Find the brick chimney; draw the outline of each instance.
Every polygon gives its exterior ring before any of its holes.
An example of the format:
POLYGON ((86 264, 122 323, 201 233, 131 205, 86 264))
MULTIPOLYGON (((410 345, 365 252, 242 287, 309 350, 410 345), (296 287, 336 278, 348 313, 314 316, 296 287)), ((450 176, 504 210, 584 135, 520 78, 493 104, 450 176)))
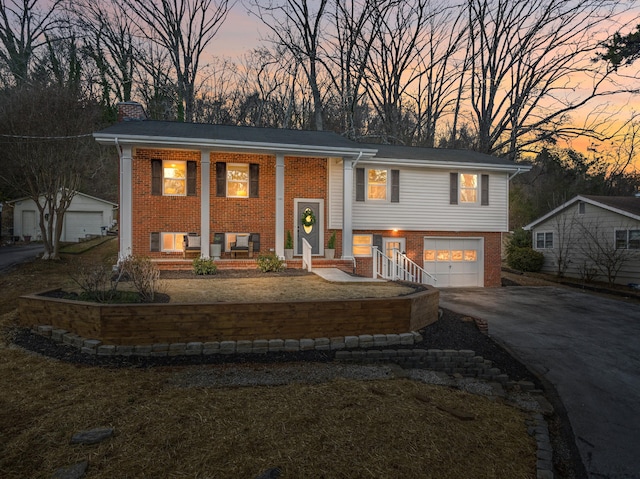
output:
POLYGON ((127 102, 121 102, 117 104, 118 114, 118 122, 126 121, 139 120, 146 120, 147 118, 146 114, 142 105, 136 102, 131 101, 127 102))

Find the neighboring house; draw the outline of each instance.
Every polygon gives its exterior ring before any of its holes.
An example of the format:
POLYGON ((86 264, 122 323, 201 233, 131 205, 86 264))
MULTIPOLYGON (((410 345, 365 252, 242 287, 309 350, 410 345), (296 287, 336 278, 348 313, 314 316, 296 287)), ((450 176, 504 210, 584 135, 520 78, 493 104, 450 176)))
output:
POLYGON ((223 258, 229 258, 232 244, 242 235, 251 235, 259 252, 273 251, 283 258, 286 232, 292 232, 295 254, 300 258, 303 238, 310 242, 314 257, 321 258, 331 232, 337 232, 336 257, 350 261, 360 275, 372 275, 374 247, 390 255, 394 247, 437 278, 437 286, 500 286, 500 234, 508 230, 509 178, 530 168, 499 158, 470 151, 418 148, 356 143, 331 132, 306 131, 182 123, 145 120, 140 106, 133 103, 120 104, 122 121, 93 135, 100 144, 117 146, 120 158, 120 255, 143 255, 158 259, 182 258, 182 237, 189 232, 200 236, 201 256, 210 257, 210 244, 220 244, 223 258))
POLYGON ((579 195, 523 228, 532 232, 533 248, 545 255, 543 271, 588 280, 608 281, 610 275, 619 284, 640 283, 640 197, 604 196, 579 195))
MULTIPOLYGON (((115 218, 114 214, 117 204, 82 193, 77 192, 73 198, 63 218, 63 226, 60 241, 65 242, 77 242, 89 235, 100 235, 106 233, 106 229, 114 225, 115 218)), ((24 239, 38 240, 42 238, 39 224, 39 211, 34 200, 29 198, 22 198, 8 202, 14 206, 13 227, 13 236, 24 239)))

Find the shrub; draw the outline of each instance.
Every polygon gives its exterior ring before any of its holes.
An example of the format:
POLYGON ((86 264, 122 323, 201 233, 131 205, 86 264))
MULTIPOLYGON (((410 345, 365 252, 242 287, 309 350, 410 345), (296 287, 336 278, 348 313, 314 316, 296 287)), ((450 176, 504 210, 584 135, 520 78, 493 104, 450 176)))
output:
POLYGON ((115 275, 110 267, 103 264, 92 265, 86 264, 81 264, 77 270, 70 274, 71 278, 82 289, 81 299, 89 301, 102 302, 111 302, 116 295, 118 284, 122 276, 121 272, 115 275))
POLYGON ((217 270, 217 266, 212 259, 199 258, 195 258, 193 262, 193 272, 197 275, 211 275, 216 274, 217 270))
POLYGON ((526 231, 520 228, 513 232, 509 240, 507 247, 507 253, 513 248, 532 248, 532 236, 530 231, 526 231))
POLYGON ((337 232, 333 231, 327 243, 327 248, 330 249, 335 249, 336 233, 337 232))
POLYGON ((277 272, 281 271, 285 269, 285 262, 281 259, 274 253, 260 254, 257 259, 258 268, 262 273, 271 272, 277 272))
POLYGON ((286 234, 285 247, 285 249, 293 249, 293 241, 291 233, 292 232, 288 230, 286 234))
POLYGON ((544 256, 543 254, 528 247, 516 247, 514 246, 509 248, 507 256, 507 262, 510 268, 526 272, 537 272, 541 270, 544 262, 544 256))
POLYGON ((126 274, 140 295, 141 299, 145 302, 152 302, 158 289, 160 272, 156 265, 148 258, 144 257, 139 257, 129 256, 121 261, 120 266, 121 270, 126 274))

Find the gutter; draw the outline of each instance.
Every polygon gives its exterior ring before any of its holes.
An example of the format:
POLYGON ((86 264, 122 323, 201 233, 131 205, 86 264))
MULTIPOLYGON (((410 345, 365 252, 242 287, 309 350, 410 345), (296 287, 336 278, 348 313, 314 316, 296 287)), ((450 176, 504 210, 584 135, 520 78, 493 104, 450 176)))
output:
POLYGON ((521 169, 522 168, 518 167, 516 172, 509 176, 508 181, 510 181, 516 176, 521 173, 521 169))

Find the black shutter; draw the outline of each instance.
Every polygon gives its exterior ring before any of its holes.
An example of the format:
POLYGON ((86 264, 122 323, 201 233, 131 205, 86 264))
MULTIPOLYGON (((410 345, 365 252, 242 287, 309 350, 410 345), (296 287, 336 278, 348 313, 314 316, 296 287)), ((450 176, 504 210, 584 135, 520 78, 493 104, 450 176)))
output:
POLYGON ((380 252, 384 253, 383 248, 383 236, 379 234, 373 234, 372 242, 372 246, 373 246, 377 247, 380 252))
POLYGON ((156 159, 152 159, 151 162, 152 177, 151 190, 151 195, 162 195, 162 160, 156 159))
POLYGON ((458 174, 456 173, 450 173, 450 204, 455 205, 459 204, 458 203, 458 174))
POLYGON ((187 161, 187 196, 196 196, 197 186, 197 163, 194 161, 187 161))
POLYGON ((365 201, 365 172, 364 168, 356 168, 356 201, 365 201))
POLYGON ((150 233, 150 251, 152 252, 156 252, 160 251, 160 233, 158 232, 154 232, 150 233))
POLYGON ((249 197, 253 198, 257 198, 259 195, 259 164, 253 164, 253 163, 249 165, 249 197))
POLYGON ((260 234, 258 233, 252 233, 251 232, 249 241, 253 243, 253 251, 255 252, 259 252, 260 250, 260 234))
POLYGON ((400 172, 399 170, 391 170, 391 202, 399 203, 400 187, 399 180, 400 172))
POLYGON ((216 197, 226 197, 226 163, 216 162, 216 197))
POLYGON ((485 174, 481 175, 481 205, 489 205, 489 176, 488 174, 485 174))

